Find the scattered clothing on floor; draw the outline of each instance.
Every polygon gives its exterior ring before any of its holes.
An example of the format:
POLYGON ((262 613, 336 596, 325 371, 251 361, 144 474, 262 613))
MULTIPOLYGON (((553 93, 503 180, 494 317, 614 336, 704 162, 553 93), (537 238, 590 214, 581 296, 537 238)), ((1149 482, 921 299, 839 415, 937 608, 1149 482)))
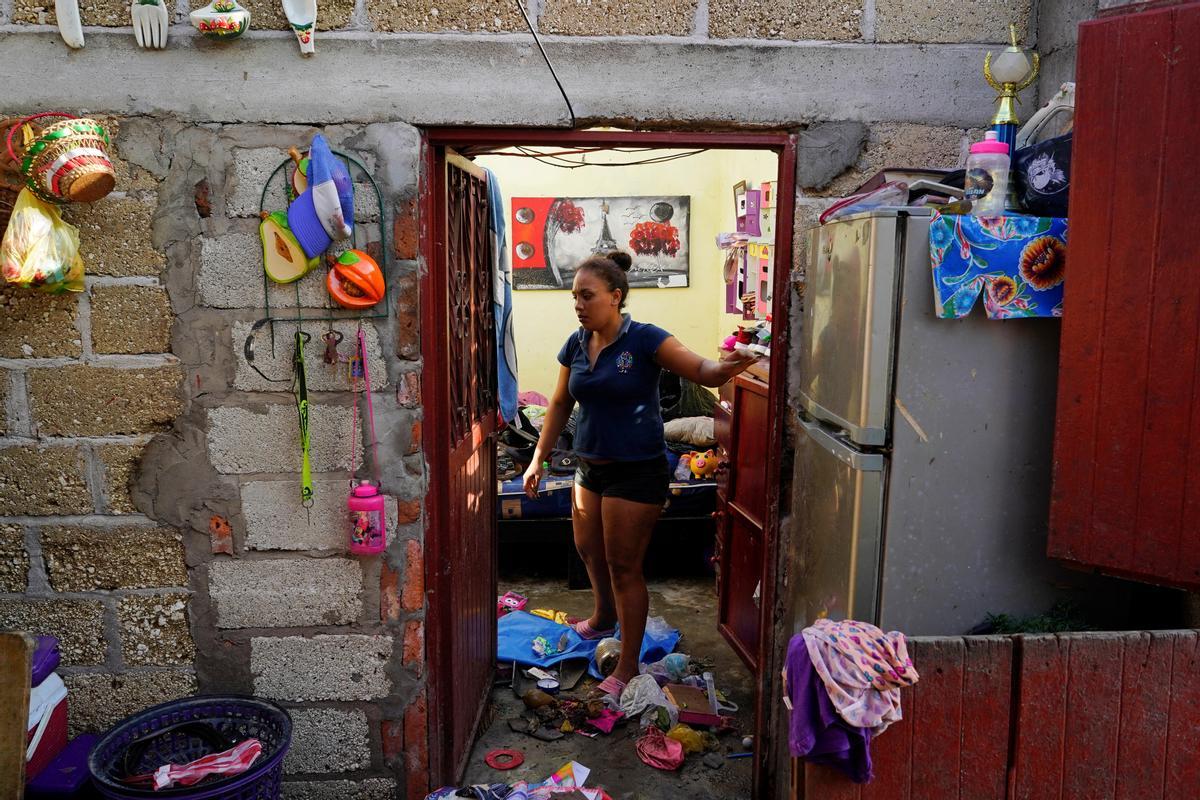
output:
POLYGON ((843 719, 855 727, 871 729, 872 735, 879 735, 892 723, 902 718, 900 688, 915 684, 919 677, 908 655, 904 634, 894 631, 886 634, 874 625, 851 620, 836 622, 821 618, 801 632, 814 669, 820 677, 833 704, 843 719))
POLYGON ((685 759, 684 747, 682 743, 674 739, 667 738, 661 729, 652 725, 647 727, 645 734, 639 739, 636 746, 639 758, 648 765, 666 771, 676 770, 682 765, 685 759))
POLYGON ((785 696, 790 703, 789 744, 791 755, 818 764, 823 764, 836 768, 857 783, 866 783, 873 777, 869 748, 871 734, 868 729, 851 726, 838 714, 820 677, 814 669, 804 637, 796 634, 790 641, 787 653, 785 672, 785 696))

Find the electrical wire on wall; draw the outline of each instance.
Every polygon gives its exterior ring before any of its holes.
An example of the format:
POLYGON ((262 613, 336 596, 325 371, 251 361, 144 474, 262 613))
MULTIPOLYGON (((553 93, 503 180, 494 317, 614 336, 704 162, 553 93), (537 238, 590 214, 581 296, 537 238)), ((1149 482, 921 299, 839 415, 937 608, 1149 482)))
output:
POLYGON ((575 129, 577 124, 576 116, 569 98, 546 52, 521 0, 514 0, 526 23, 533 38, 567 106, 571 121, 570 128, 575 129))
POLYGON ((636 153, 662 152, 661 148, 611 148, 601 147, 545 152, 526 146, 517 145, 508 150, 472 151, 472 156, 487 155, 528 158, 550 166, 566 169, 576 169, 584 167, 623 167, 667 163, 676 160, 691 157, 708 151, 706 148, 676 153, 667 153, 637 160, 614 162, 591 162, 586 160, 586 154, 601 152, 636 153), (564 158, 569 155, 582 155, 579 160, 564 158))

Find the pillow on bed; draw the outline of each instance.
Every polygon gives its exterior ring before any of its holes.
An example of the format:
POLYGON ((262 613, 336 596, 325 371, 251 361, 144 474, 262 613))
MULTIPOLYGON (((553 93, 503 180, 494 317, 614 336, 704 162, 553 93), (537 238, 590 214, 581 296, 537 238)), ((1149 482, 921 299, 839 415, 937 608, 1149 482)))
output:
POLYGON ((665 439, 669 441, 686 443, 699 448, 706 448, 717 444, 714 435, 714 421, 712 417, 684 417, 671 420, 664 424, 665 439))

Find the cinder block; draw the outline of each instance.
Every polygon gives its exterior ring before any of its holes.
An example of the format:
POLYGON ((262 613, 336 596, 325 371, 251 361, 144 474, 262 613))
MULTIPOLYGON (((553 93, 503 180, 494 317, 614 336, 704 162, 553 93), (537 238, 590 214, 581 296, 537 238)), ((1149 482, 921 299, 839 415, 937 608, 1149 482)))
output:
POLYGON ((126 588, 174 587, 187 585, 187 578, 181 535, 173 529, 126 525, 112 529, 75 526, 46 527, 41 534, 42 547, 51 586, 57 591, 92 591, 126 588))
POLYGON ((666 0, 654 3, 628 2, 624 0, 546 0, 538 20, 539 31, 543 33, 596 36, 642 36, 657 35, 690 36, 693 31, 698 0, 666 0))
POLYGON ((95 449, 104 467, 104 478, 107 513, 114 514, 130 514, 136 511, 130 492, 130 483, 134 478, 145 445, 105 445, 95 449))
MULTIPOLYGON (((275 327, 276 353, 271 355, 269 326, 261 327, 254 335, 254 366, 275 382, 265 379, 245 361, 244 345, 252 323, 234 322, 232 332, 232 343, 237 365, 234 383, 235 388, 247 391, 279 391, 288 389, 293 375, 293 354, 296 323, 277 323, 275 327)), ((333 366, 323 362, 326 344, 322 337, 331 329, 343 336, 337 350, 344 357, 357 352, 357 334, 359 323, 353 319, 331 323, 304 323, 303 331, 311 336, 304 349, 305 355, 307 384, 310 391, 348 391, 350 387, 348 364, 339 362, 333 366)), ((367 323, 363 325, 373 389, 378 390, 387 385, 386 365, 382 353, 378 333, 373 325, 367 323)), ((360 414, 365 413, 365 399, 360 404, 360 414)), ((361 376, 357 383, 361 387, 363 382, 361 376)))
MULTIPOLYGON (((264 277, 261 240, 257 234, 243 233, 233 233, 201 239, 198 285, 201 304, 217 308, 264 308, 264 277)), ((296 308, 299 289, 299 306, 307 308, 320 308, 326 304, 328 296, 325 286, 325 269, 315 269, 293 284, 281 285, 266 281, 271 309, 296 308)))
POLYGON ((175 366, 122 369, 82 365, 28 371, 28 381, 35 425, 40 435, 93 436, 146 433, 165 429, 182 410, 179 390, 183 377, 182 368, 175 366))
MULTIPOLYGON (((124 27, 130 25, 129 6, 121 0, 92 0, 85 5, 80 4, 80 16, 82 24, 89 26, 124 27)), ((13 9, 13 21, 34 24, 57 24, 54 3, 43 0, 14 0, 13 9)))
POLYGON ((217 612, 217 627, 222 628, 252 628, 351 624, 361 615, 362 569, 355 560, 329 558, 286 560, 254 561, 217 560, 211 563, 209 591, 217 612))
POLYGON ((64 665, 96 665, 104 663, 107 649, 103 636, 103 605, 97 601, 16 599, 0 599, 0 630, 19 630, 34 634, 55 635, 58 639, 64 665))
MULTIPOLYGON (((226 215, 230 217, 259 217, 263 190, 271 176, 281 163, 288 159, 288 154, 284 149, 274 148, 234 148, 233 154, 232 174, 228 182, 226 215)), ((276 176, 272 186, 282 180, 280 176, 276 176)), ((262 3, 263 8, 268 4, 262 3)))
MULTIPOLYGON (((349 485, 347 478, 314 481, 314 503, 311 509, 305 509, 299 502, 299 484, 297 480, 248 482, 241 487, 242 515, 246 525, 246 548, 254 550, 322 550, 345 551, 347 544, 347 518, 346 501, 349 485)), ((397 519, 395 503, 390 502, 385 505, 389 538, 395 535, 397 519)))
POLYGON ((123 657, 126 664, 132 666, 190 665, 194 660, 196 652, 188 624, 187 609, 188 594, 167 594, 150 596, 134 595, 122 598, 118 608, 118 619, 121 631, 123 657))
MULTIPOLYGON (((208 437, 210 460, 217 472, 225 474, 260 473, 299 473, 301 468, 298 415, 294 406, 270 405, 262 412, 236 407, 213 408, 208 411, 209 428, 208 437)), ((312 405, 310 409, 310 459, 314 473, 351 469, 351 428, 353 421, 352 409, 344 406, 312 405)), ((356 462, 361 463, 362 456, 360 447, 356 462)))
POLYGON ((1031 17, 1031 0, 973 0, 969 3, 944 4, 926 0, 876 0, 875 33, 878 42, 947 43, 976 42, 1008 42, 1008 23, 1015 23, 1023 40, 1028 34, 1031 17))
MULTIPOLYGON (((64 214, 65 219, 78 227, 80 232, 80 254, 84 261, 86 272, 91 275, 122 276, 151 276, 160 274, 166 263, 165 256, 153 246, 152 233, 156 202, 155 197, 111 196, 94 203, 68 205, 64 214)), ((128 26, 128 6, 123 11, 125 18, 124 24, 128 26)))
POLYGON ((123 718, 135 712, 168 701, 193 695, 197 689, 195 675, 189 671, 156 670, 152 672, 113 674, 70 674, 64 676, 70 699, 70 732, 72 736, 85 731, 101 733, 123 718))
POLYGON ((282 787, 282 797, 286 800, 394 800, 397 796, 397 786, 392 778, 371 778, 360 781, 341 780, 337 781, 303 782, 283 782, 282 787))
POLYGON ((256 693, 271 699, 297 701, 337 700, 369 700, 385 697, 391 692, 392 684, 385 671, 393 650, 393 639, 386 636, 338 635, 320 635, 312 637, 251 638, 251 670, 256 693))
POLYGON ((284 762, 284 772, 289 773, 317 773, 352 772, 370 766, 371 750, 367 715, 361 710, 347 711, 321 708, 316 709, 291 709, 290 714, 293 722, 292 743, 284 762))
POLYGON ((91 288, 91 325, 93 350, 98 353, 117 354, 165 353, 170 351, 170 331, 173 314, 166 290, 160 287, 140 286, 96 286, 91 288))
POLYGON ((749 38, 799 40, 852 40, 861 38, 862 0, 834 3, 817 0, 795 0, 783 3, 772 0, 708 0, 709 35, 714 38, 749 38))
POLYGON ((65 293, 56 295, 44 294, 0 283, 0 357, 11 358, 50 357, 78 357, 81 353, 81 338, 76 326, 78 301, 76 293, 65 293))
POLYGON ((512 31, 527 30, 524 20, 514 6, 504 0, 443 0, 435 4, 413 0, 368 0, 367 10, 374 30, 387 32, 482 31, 512 31))
POLYGON ((0 525, 0 592, 22 593, 26 590, 29 564, 29 558, 25 545, 23 528, 18 525, 0 525))
POLYGON ((0 448, 0 516, 27 515, 66 515, 91 513, 95 510, 85 478, 85 468, 82 455, 75 447, 15 447, 0 448))

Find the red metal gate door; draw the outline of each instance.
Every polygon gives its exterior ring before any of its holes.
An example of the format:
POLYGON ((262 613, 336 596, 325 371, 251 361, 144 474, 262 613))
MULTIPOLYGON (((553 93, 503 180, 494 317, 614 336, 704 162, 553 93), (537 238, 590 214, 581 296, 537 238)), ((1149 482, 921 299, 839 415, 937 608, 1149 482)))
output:
POLYGON ((497 414, 494 314, 492 303, 492 264, 486 172, 453 151, 432 159, 433 192, 445 199, 444 213, 435 214, 433 256, 425 294, 423 353, 429 387, 425 436, 429 441, 431 503, 427 571, 432 590, 427 621, 430 660, 431 778, 437 782, 454 782, 463 772, 494 674, 496 630, 497 541, 494 436, 497 414))

